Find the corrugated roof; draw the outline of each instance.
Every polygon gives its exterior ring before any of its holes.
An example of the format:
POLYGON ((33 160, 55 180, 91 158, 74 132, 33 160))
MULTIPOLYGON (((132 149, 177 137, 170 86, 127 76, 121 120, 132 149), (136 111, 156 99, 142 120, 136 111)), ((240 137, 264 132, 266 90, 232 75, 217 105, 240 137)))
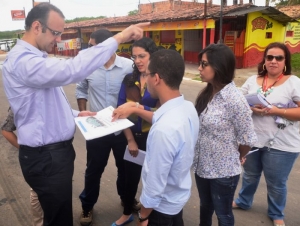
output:
POLYGON ((295 19, 299 19, 300 17, 300 5, 293 5, 291 6, 277 7, 278 10, 295 19))
MULTIPOLYGON (((126 26, 135 23, 150 21, 151 22, 167 22, 174 21, 191 20, 195 20, 204 19, 204 8, 202 5, 201 7, 190 9, 179 10, 174 11, 172 10, 161 12, 155 12, 147 14, 128 16, 97 19, 92 20, 69 23, 65 25, 65 29, 78 28, 82 28, 98 26, 120 26, 124 25, 126 26)), ((248 13, 255 12, 259 11, 273 19, 285 25, 288 22, 297 21, 276 9, 272 7, 257 6, 250 4, 245 4, 243 5, 239 5, 223 6, 223 17, 236 17, 244 15, 248 13)), ((220 6, 215 6, 207 7, 207 18, 218 19, 220 16, 220 6)))
MULTIPOLYGON (((133 23, 146 22, 144 21, 157 22, 177 21, 184 20, 196 20, 204 18, 204 6, 201 7, 174 11, 172 10, 161 12, 155 12, 147 14, 128 16, 107 18, 76 22, 66 24, 65 29, 72 28, 98 26, 128 25, 133 23)), ((241 10, 245 8, 252 7, 258 7, 250 4, 245 4, 243 5, 235 5, 227 6, 223 8, 223 15, 234 10, 241 10)), ((220 13, 220 6, 212 6, 207 8, 207 18, 214 18, 219 17, 220 13)))
POLYGON ((245 15, 252 12, 261 12, 262 14, 267 16, 285 25, 289 22, 296 22, 296 20, 282 12, 277 9, 273 7, 259 6, 255 7, 250 7, 246 9, 237 11, 229 12, 231 13, 226 14, 226 17, 231 16, 238 16, 245 15))

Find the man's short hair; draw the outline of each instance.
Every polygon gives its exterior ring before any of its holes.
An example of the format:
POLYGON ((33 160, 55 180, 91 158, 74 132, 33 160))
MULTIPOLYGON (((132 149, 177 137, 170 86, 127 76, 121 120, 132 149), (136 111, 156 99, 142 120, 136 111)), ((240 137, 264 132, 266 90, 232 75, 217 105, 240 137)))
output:
POLYGON ((113 36, 113 34, 108 30, 104 28, 98 30, 93 32, 90 37, 91 39, 95 39, 95 43, 97 44, 101 43, 107 39, 113 36))
POLYGON ((42 25, 47 25, 49 14, 50 11, 53 11, 59 14, 63 19, 65 18, 61 10, 55 6, 49 3, 45 2, 44 3, 40 3, 31 9, 28 14, 25 21, 25 30, 28 31, 29 31, 34 21, 39 21, 42 25))
POLYGON ((154 73, 157 73, 164 81, 167 86, 174 90, 179 89, 179 87, 182 81, 184 75, 185 67, 184 61, 181 55, 176 51, 174 50, 164 49, 153 53, 150 57, 150 62, 148 67, 150 74, 151 72, 150 76, 154 76, 154 73))

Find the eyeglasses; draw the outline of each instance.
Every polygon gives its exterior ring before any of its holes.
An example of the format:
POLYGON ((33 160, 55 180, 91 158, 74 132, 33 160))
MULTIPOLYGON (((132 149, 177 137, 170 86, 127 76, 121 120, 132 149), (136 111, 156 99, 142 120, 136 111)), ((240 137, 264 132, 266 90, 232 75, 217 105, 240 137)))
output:
POLYGON ((94 45, 90 43, 88 43, 88 48, 95 46, 94 45))
POLYGON ((272 55, 266 55, 265 59, 268 61, 272 61, 275 57, 276 61, 280 62, 284 60, 286 58, 284 56, 280 55, 276 56, 272 55))
POLYGON ((157 72, 148 72, 150 73, 145 73, 144 75, 146 78, 146 76, 155 74, 157 72))
POLYGON ((49 30, 52 34, 53 36, 60 37, 61 36, 63 32, 53 30, 50 28, 45 24, 41 22, 40 22, 42 26, 49 30))
POLYGON ((200 64, 203 69, 208 66, 209 66, 209 63, 206 61, 199 60, 201 61, 199 61, 199 65, 200 67, 200 64))
POLYGON ((136 61, 134 60, 140 59, 141 59, 141 60, 145 58, 147 56, 144 54, 140 54, 136 56, 135 55, 131 56, 131 60, 136 61))

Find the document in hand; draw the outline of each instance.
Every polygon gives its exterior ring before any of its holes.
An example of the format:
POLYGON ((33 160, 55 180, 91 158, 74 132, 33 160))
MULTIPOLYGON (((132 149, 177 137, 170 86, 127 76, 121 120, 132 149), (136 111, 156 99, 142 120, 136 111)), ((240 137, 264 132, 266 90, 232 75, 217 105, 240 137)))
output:
POLYGON ((247 101, 250 106, 259 105, 261 105, 265 107, 272 108, 272 104, 268 102, 264 96, 262 95, 264 94, 258 93, 252 93, 254 94, 249 94, 245 95, 245 97, 247 101))
POLYGON ((78 117, 75 118, 75 122, 78 127, 86 140, 89 140, 97 138, 114 133, 121 130, 125 129, 134 125, 132 122, 127 119, 119 119, 113 122, 112 121, 112 114, 114 110, 115 109, 111 106, 110 106, 98 112, 95 116, 78 117))
POLYGON ((127 145, 124 155, 124 160, 126 160, 137 164, 142 166, 145 158, 146 152, 142 150, 139 149, 138 155, 135 157, 132 156, 129 152, 128 146, 127 145))

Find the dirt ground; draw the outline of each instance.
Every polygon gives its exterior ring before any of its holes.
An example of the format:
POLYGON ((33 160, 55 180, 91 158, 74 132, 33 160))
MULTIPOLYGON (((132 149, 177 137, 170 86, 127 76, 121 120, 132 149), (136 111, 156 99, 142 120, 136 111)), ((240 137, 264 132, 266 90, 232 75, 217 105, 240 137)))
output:
MULTIPOLYGON (((249 77, 255 74, 257 69, 255 68, 246 68, 244 69, 236 69, 234 81, 237 87, 241 87, 249 77)), ((189 65, 189 67, 186 71, 185 75, 184 76, 185 78, 195 80, 199 79, 199 72, 197 71, 189 65)))

